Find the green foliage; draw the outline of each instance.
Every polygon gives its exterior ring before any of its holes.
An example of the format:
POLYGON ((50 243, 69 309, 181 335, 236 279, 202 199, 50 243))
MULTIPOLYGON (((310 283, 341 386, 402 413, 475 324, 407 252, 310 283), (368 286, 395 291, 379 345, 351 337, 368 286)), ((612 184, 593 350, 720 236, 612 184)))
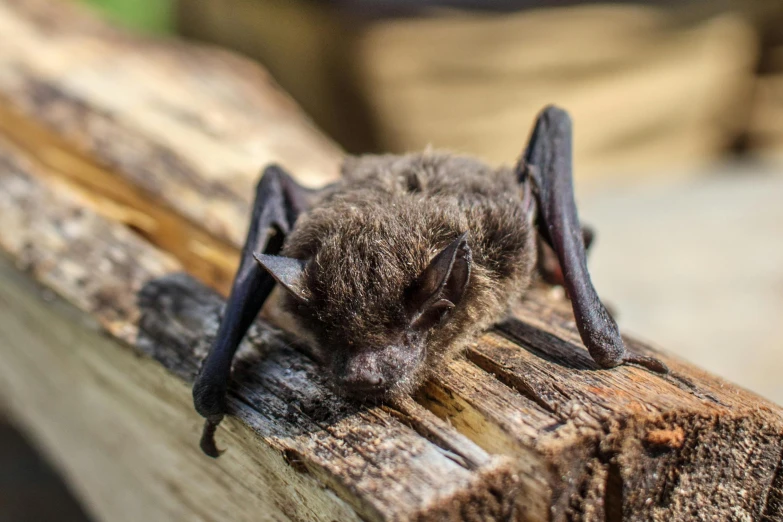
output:
POLYGON ((111 19, 132 29, 149 33, 169 33, 174 31, 174 0, 82 0, 88 4, 95 7, 111 19))

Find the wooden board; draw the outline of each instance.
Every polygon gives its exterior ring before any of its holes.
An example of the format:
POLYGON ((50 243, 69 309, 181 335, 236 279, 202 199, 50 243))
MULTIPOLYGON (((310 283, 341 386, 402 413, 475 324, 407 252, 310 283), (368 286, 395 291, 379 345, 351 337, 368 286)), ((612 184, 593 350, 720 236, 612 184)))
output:
MULTIPOLYGON (((238 247, 243 239, 250 192, 263 166, 277 161, 296 173, 297 179, 307 185, 318 185, 336 177, 342 152, 327 138, 318 132, 287 96, 279 90, 264 70, 245 60, 218 50, 184 46, 174 41, 142 39, 112 29, 66 3, 43 0, 5 0, 0 3, 0 31, 6 43, 0 47, 0 131, 64 178, 101 198, 115 201, 108 210, 184 258, 196 273, 209 272, 209 265, 219 264, 224 274, 232 272, 237 262, 223 247, 227 243, 238 247), (184 218, 177 226, 171 224, 171 210, 184 218)), ((212 273, 213 284, 225 288, 230 282, 212 273)))
MULTIPOLYGON (((18 86, 17 65, 37 53, 15 46, 0 63, 0 92, 5 92, 0 130, 0 244, 13 263, 82 311, 80 316, 52 309, 14 276, 3 279, 4 335, 0 389, 11 411, 63 468, 99 518, 137 520, 128 506, 140 504, 142 517, 322 520, 685 520, 697 514, 707 519, 776 520, 783 516, 783 413, 780 408, 667 354, 659 354, 673 370, 671 376, 654 376, 636 367, 598 370, 580 343, 567 302, 543 288, 533 292, 515 311, 515 319, 482 337, 466 354, 441 369, 415 397, 384 405, 355 405, 334 396, 322 373, 291 336, 258 319, 237 363, 230 402, 235 418, 218 431, 218 442, 228 450, 216 463, 197 453, 198 419, 189 409, 187 387, 214 336, 223 299, 204 284, 224 290, 246 223, 253 169, 229 175, 222 153, 202 154, 205 150, 231 151, 245 143, 243 134, 205 148, 200 123, 186 119, 176 144, 155 130, 160 106, 119 100, 112 110, 137 122, 115 143, 92 145, 106 127, 81 126, 105 100, 105 92, 58 83, 45 69, 29 71, 27 87, 52 80, 48 92, 69 92, 49 108, 30 88, 2 91, 2 85, 18 86), (146 143, 183 157, 204 159, 185 176, 144 147, 123 149, 129 143, 146 143), (100 341, 79 322, 86 314, 116 339, 100 341), (191 233, 211 242, 196 264, 192 259, 191 233), (50 152, 80 163, 52 161, 50 152), (183 236, 183 243, 167 241, 166 235, 183 236)), ((131 39, 57 2, 0 3, 0 28, 14 28, 41 56, 90 57, 78 81, 136 91, 143 75, 114 77, 115 71, 143 63, 153 77, 180 70, 179 61, 221 72, 221 84, 239 81, 250 64, 223 70, 199 49, 131 39)), ((287 125, 313 136, 314 160, 303 147, 287 166, 296 173, 298 165, 315 165, 313 177, 332 179, 332 164, 318 162, 324 142, 288 105, 287 124, 259 112, 253 125, 268 132, 287 125)), ((180 91, 168 101, 183 110, 202 96, 211 103, 223 103, 217 93, 180 91)), ((254 107, 250 89, 234 100, 235 106, 254 107)), ((628 343, 641 353, 652 350, 629 338, 628 343)))
MULTIPOLYGON (((69 446, 56 441, 57 431, 94 431, 101 445, 81 449, 107 465, 116 464, 106 444, 134 426, 121 447, 130 454, 122 469, 109 474, 118 481, 130 470, 147 479, 163 470, 170 479, 156 478, 140 490, 135 480, 121 485, 130 492, 117 500, 91 489, 108 471, 90 467, 86 480, 76 473, 87 464, 61 456, 88 501, 108 521, 127 502, 149 503, 150 512, 175 509, 148 489, 168 484, 202 496, 196 507, 182 506, 210 519, 221 520, 220 510, 230 510, 238 483, 246 482, 255 506, 283 505, 281 513, 294 520, 347 520, 359 516, 369 520, 407 519, 417 513, 434 520, 443 513, 457 521, 461 510, 473 510, 476 518, 499 517, 513 509, 520 479, 513 460, 503 455, 490 455, 429 412, 413 404, 394 412, 379 408, 368 411, 330 396, 313 362, 288 348, 291 339, 281 340, 263 324, 252 335, 276 356, 263 359, 256 375, 266 380, 248 384, 251 394, 231 403, 243 424, 231 442, 248 448, 254 459, 246 463, 244 450, 226 460, 244 462, 244 468, 227 467, 233 474, 233 483, 216 483, 219 474, 203 485, 177 459, 194 460, 208 470, 211 462, 197 448, 199 425, 183 381, 190 382, 214 335, 223 300, 188 276, 171 274, 179 264, 122 226, 79 206, 79 197, 64 186, 46 187, 25 173, 27 165, 8 146, 0 148, 3 168, 0 172, 0 224, 6 231, 0 245, 26 271, 89 314, 117 338, 154 357, 172 372, 165 376, 147 360, 117 353, 121 347, 89 337, 83 342, 57 344, 69 336, 47 326, 50 320, 18 314, 36 305, 21 303, 15 312, 15 297, 4 298, 6 322, 22 332, 11 330, 2 346, 9 363, 3 366, 2 392, 10 397, 10 410, 43 439, 50 454, 68 453, 69 446), (152 395, 170 403, 179 416, 155 425, 160 404, 132 403, 135 386, 143 396, 150 393, 151 380, 159 382, 152 395), (115 411, 82 411, 83 395, 103 395, 106 386, 118 397, 115 411), (68 346, 90 352, 111 375, 101 377, 101 368, 83 367, 79 353, 69 354, 68 346), (151 443, 162 444, 155 465, 135 466, 151 443), (289 477, 305 471, 309 477, 305 488, 289 477), (48 413, 54 407, 61 423, 49 424, 48 413), (51 396, 54 405, 40 405, 40 396, 51 396), (346 511, 345 502, 352 507, 350 518, 333 514, 346 511), (51 378, 35 374, 51 367, 51 378), (84 417, 91 417, 89 426, 81 426, 84 417), (407 422, 408 409, 417 417, 407 422)), ((61 328, 82 331, 85 325, 63 320, 61 328)), ((253 519, 252 510, 235 513, 236 520, 253 519)), ((124 513, 128 520, 138 520, 136 509, 124 513)))

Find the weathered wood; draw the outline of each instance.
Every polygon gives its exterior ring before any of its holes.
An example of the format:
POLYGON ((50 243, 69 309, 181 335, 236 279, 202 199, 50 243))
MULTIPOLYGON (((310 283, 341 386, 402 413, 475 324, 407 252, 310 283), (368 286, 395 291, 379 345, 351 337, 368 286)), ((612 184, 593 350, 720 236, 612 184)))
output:
MULTIPOLYGON (((289 462, 293 469, 308 472, 355 509, 362 518, 377 520, 410 518, 415 514, 475 508, 477 516, 499 516, 512 509, 518 476, 512 459, 485 453, 463 436, 451 431, 446 438, 433 435, 444 447, 431 442, 383 409, 366 411, 327 394, 314 363, 289 348, 263 327, 254 334, 275 356, 263 360, 258 372, 265 380, 243 384, 242 398, 232 402, 238 416, 271 447, 275 459, 267 457, 254 472, 268 479, 255 484, 254 494, 263 500, 275 478, 270 468, 288 469, 281 463, 289 462)), ((175 374, 190 382, 216 331, 222 300, 191 279, 171 279, 174 290, 155 293, 155 280, 178 269, 178 263, 119 224, 108 221, 79 205, 79 198, 64 186, 47 188, 25 172, 35 168, 11 148, 0 144, 0 226, 5 230, 0 245, 15 258, 17 265, 94 317, 115 336, 154 356, 175 374)), ((290 505, 283 510, 292 519, 309 520, 313 515, 298 515, 294 500, 300 496, 307 510, 336 498, 321 499, 312 489, 303 492, 279 477, 275 489, 290 505)), ((424 410, 415 423, 446 430, 441 420, 424 410)), ((22 374, 27 385, 37 382, 20 363, 8 365, 12 376, 22 374)), ((85 416, 76 400, 58 409, 78 419, 85 416)), ((170 385, 180 389, 172 401, 191 405, 179 380, 170 385)), ((133 443, 141 452, 149 441, 137 431, 133 443)), ((193 449, 196 445, 193 417, 182 437, 193 434, 193 449)), ((4 345, 9 352, 23 348, 26 344, 17 342, 4 345)), ((5 389, 14 397, 25 396, 10 384, 5 389)), ((230 502, 223 498, 215 509, 226 509, 230 502)), ((40 360, 61 367, 44 353, 40 360)), ((18 406, 16 413, 25 419, 27 410, 18 406)), ((317 519, 332 520, 329 510, 317 519)), ((144 369, 128 367, 134 376, 144 369)), ((9 361, 25 355, 9 353, 9 361)))
POLYGON ((188 267, 219 288, 227 288, 237 260, 226 253, 225 242, 239 247, 244 235, 244 224, 249 206, 248 196, 263 165, 273 162, 285 164, 303 184, 318 185, 336 177, 342 152, 318 131, 260 67, 240 58, 217 50, 182 45, 171 41, 143 39, 116 31, 68 3, 43 0, 5 0, 0 3, 0 30, 5 42, 0 48, 0 129, 9 138, 66 179, 100 197, 112 199, 115 215, 131 207, 122 217, 168 250, 178 252, 188 267), (170 210, 186 218, 173 226, 170 210), (221 270, 209 272, 216 263, 221 270))
POLYGON ((144 520, 358 520, 353 509, 314 479, 295 470, 274 448, 257 442, 257 435, 246 424, 230 419, 222 433, 223 441, 232 448, 217 462, 206 460, 192 440, 202 421, 193 411, 189 387, 158 364, 99 334, 93 319, 57 300, 19 276, 5 258, 0 258, 0 340, 4 362, 0 367, 0 391, 13 418, 65 475, 71 489, 80 497, 94 519, 133 522, 144 520))
MULTIPOLYGON (((442 370, 415 396, 395 404, 358 406, 334 396, 317 365, 299 351, 294 338, 257 320, 237 365, 230 403, 236 419, 217 432, 226 454, 215 462, 197 456, 198 418, 189 409, 187 387, 215 333, 223 300, 201 284, 223 288, 244 229, 253 175, 272 154, 244 157, 254 167, 229 169, 224 158, 249 146, 245 135, 228 135, 206 147, 201 120, 180 120, 176 139, 152 129, 161 106, 134 98, 112 101, 111 118, 94 127, 81 125, 105 106, 106 94, 94 85, 135 92, 146 89, 135 74, 112 80, 108 72, 137 66, 153 77, 190 66, 221 75, 221 86, 239 82, 247 64, 226 70, 197 51, 169 44, 130 40, 59 5, 39 2, 0 2, 0 28, 9 28, 46 60, 27 49, 0 50, 1 133, 17 145, 0 140, 0 246, 15 263, 133 348, 130 352, 88 336, 69 344, 64 324, 26 289, 4 285, 3 312, 11 334, 4 343, 0 388, 12 411, 56 458, 101 518, 132 520, 129 502, 148 502, 145 518, 161 513, 216 519, 251 519, 261 513, 271 519, 470 520, 684 520, 691 519, 776 520, 783 516, 783 410, 666 354, 658 354, 674 371, 664 378, 632 367, 598 371, 579 341, 567 303, 540 288, 515 310, 515 319, 488 334, 442 370), (196 271, 188 258, 193 249, 173 247, 164 236, 195 231, 211 242, 211 255, 202 255, 196 271), (67 81, 51 73, 57 58, 80 64, 85 80, 72 72, 67 81), (193 159, 187 174, 160 163, 160 154, 193 159), (106 472, 127 495, 118 499, 97 483, 106 472), (124 458, 112 460, 133 478, 124 483, 104 453, 119 451, 124 458), (112 182, 142 191, 140 198, 111 190, 112 182), (43 66, 20 75, 21 56, 43 66), (103 458, 101 471, 83 466, 90 455, 103 458), (79 158, 78 169, 50 158, 55 157, 79 158), (41 82, 54 97, 30 95, 41 82), (106 394, 94 411, 88 398, 106 394), (184 268, 200 278, 174 274, 184 268), (169 219, 165 234, 157 224, 169 219)), ((158 87, 180 93, 168 100, 175 109, 225 103, 218 92, 179 91, 162 80, 158 87)), ((225 126, 248 125, 256 96, 249 88, 233 95, 225 126)), ((299 164, 324 165, 323 180, 333 175, 333 165, 303 146, 286 164, 296 173, 299 164)), ((252 128, 271 133, 279 121, 259 111, 252 128)), ((291 128, 307 124, 289 110, 291 128)), ((68 332, 84 329, 71 318, 68 332)), ((639 352, 651 349, 627 340, 639 352)))

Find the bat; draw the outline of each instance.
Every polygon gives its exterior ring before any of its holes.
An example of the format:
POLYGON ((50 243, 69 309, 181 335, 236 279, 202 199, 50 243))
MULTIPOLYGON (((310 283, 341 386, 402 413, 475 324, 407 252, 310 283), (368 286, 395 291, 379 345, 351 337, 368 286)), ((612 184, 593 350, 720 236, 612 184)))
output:
POLYGON ((669 371, 659 360, 627 351, 617 325, 597 295, 586 267, 586 244, 593 235, 580 227, 573 192, 571 119, 565 111, 551 105, 540 112, 523 155, 514 168, 493 169, 475 159, 442 153, 366 156, 346 159, 341 181, 317 191, 301 188, 280 166, 267 166, 258 185, 248 235, 216 339, 192 388, 195 408, 206 420, 200 448, 211 457, 219 456, 213 434, 226 412, 226 392, 235 350, 276 284, 282 288, 281 309, 294 319, 301 333, 315 346, 338 389, 350 397, 383 399, 414 391, 432 371, 483 331, 506 318, 510 303, 524 294, 537 270, 561 282, 570 297, 578 331, 593 360, 604 369, 631 362, 661 374, 669 371))

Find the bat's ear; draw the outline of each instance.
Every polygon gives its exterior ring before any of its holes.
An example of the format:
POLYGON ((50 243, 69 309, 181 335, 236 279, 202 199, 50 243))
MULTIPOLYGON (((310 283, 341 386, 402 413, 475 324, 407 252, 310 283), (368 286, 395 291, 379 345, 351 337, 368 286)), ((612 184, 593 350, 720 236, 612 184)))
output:
POLYGON ((308 302, 304 292, 302 275, 307 262, 295 259, 285 257, 255 253, 254 257, 259 264, 284 288, 292 295, 302 302, 308 302))
POLYGON ((406 293, 406 303, 411 321, 411 327, 418 330, 424 330, 433 326, 442 320, 446 314, 460 302, 468 283, 471 269, 471 251, 467 243, 467 233, 464 233, 435 256, 406 293))

